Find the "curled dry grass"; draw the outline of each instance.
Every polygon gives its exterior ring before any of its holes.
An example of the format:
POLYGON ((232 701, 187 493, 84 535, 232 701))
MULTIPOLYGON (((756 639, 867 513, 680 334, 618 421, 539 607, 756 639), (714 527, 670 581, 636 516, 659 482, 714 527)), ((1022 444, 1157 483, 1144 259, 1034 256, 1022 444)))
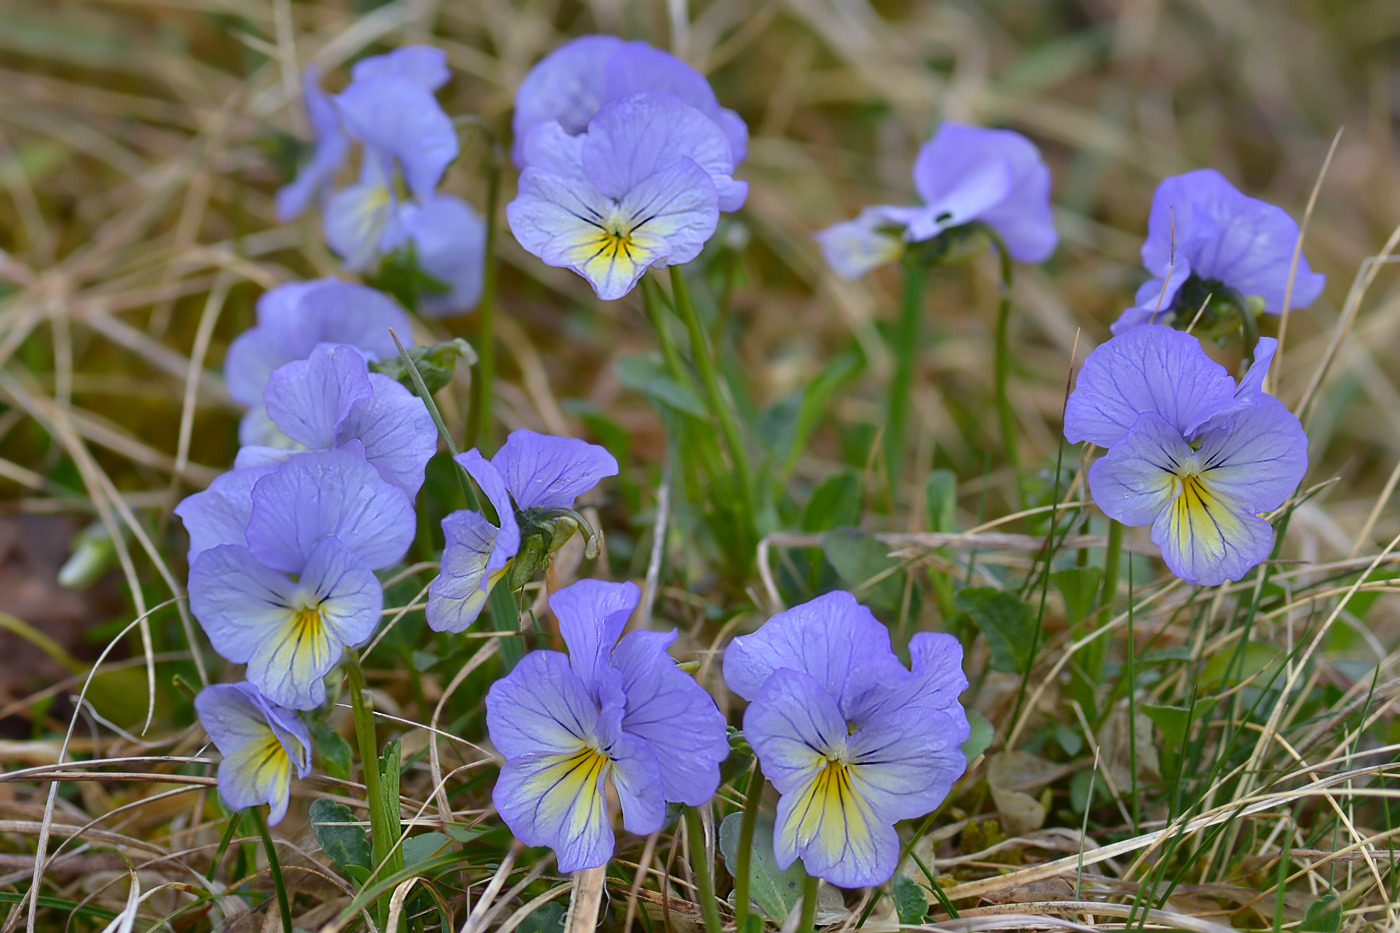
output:
MULTIPOLYGON (((250 0, 7 3, 0 11, 0 488, 7 516, 71 514, 110 533, 132 610, 104 638, 103 678, 88 678, 89 657, 52 685, 3 697, 0 796, 0 930, 97 929, 140 897, 138 927, 271 929, 254 836, 223 848, 202 733, 166 711, 170 665, 218 677, 188 615, 170 507, 232 460, 234 411, 217 376, 224 346, 251 321, 254 296, 277 282, 337 272, 311 221, 278 228, 272 213, 277 133, 305 131, 295 105, 299 67, 314 60, 330 73, 367 49, 429 39, 447 50, 457 75, 443 103, 504 126, 514 88, 531 62, 566 36, 594 30, 646 36, 697 63, 754 129, 734 364, 762 403, 794 391, 840 348, 859 346, 869 370, 838 400, 791 480, 796 499, 843 460, 838 436, 878 428, 890 361, 877 328, 896 302, 894 277, 838 283, 821 268, 808 233, 872 201, 907 201, 911 155, 939 115, 1016 126, 1041 142, 1054 169, 1062 247, 1052 264, 1019 272, 1012 398, 1031 463, 1053 462, 1065 379, 1128 297, 1150 190, 1161 176, 1208 164, 1299 214, 1319 179, 1306 253, 1331 278, 1325 300, 1288 318, 1276 392, 1308 420, 1313 468, 1289 519, 1288 544, 1266 595, 1251 581, 1201 594, 1175 582, 1144 582, 1092 625, 1070 626, 1052 598, 1036 665, 1020 693, 987 676, 970 699, 999 729, 919 848, 958 916, 934 908, 930 929, 1291 928, 1335 892, 1338 929, 1396 926, 1394 704, 1397 695, 1396 490, 1400 456, 1400 293, 1388 265, 1400 231, 1400 171, 1394 129, 1400 85, 1391 57, 1400 19, 1388 4, 1310 2, 885 4, 808 0, 649 4, 399 0, 384 5, 250 0), (1110 644, 1110 707, 1141 650, 1132 697, 1145 707, 1195 709, 1209 695, 1208 719, 1177 752, 1176 799, 1135 792, 1148 750, 1165 774, 1167 748, 1135 715, 1110 713, 1096 730, 1066 685, 1095 641, 1110 644), (1083 740, 1029 796, 1049 790, 1049 823, 1017 833, 986 821, 1008 807, 987 797, 997 752, 1043 748, 1056 722, 1083 740), (1262 657, 1234 680, 1204 678, 1213 657, 1262 657), (1087 812, 1068 806, 1077 773, 1090 773, 1100 795, 1087 812), (120 717, 88 694, 107 680, 128 693, 120 717)), ((505 238, 499 420, 506 426, 577 432, 580 411, 601 411, 631 437, 624 517, 638 516, 630 573, 648 578, 646 612, 688 632, 705 680, 719 692, 712 648, 779 602, 774 568, 815 541, 792 532, 766 538, 748 606, 720 627, 704 618, 713 583, 681 554, 659 420, 618 382, 612 362, 651 345, 636 301, 597 307, 580 281, 532 261, 505 238)), ((917 487, 865 522, 909 566, 947 566, 975 548, 982 566, 1032 571, 1040 537, 977 516, 1007 514, 1013 475, 982 467, 992 435, 972 413, 988 410, 994 280, 980 266, 936 285, 914 408, 918 474, 937 463, 959 473, 959 535, 929 538, 917 487)), ((613 868, 559 881, 550 863, 501 844, 466 843, 448 908, 466 930, 536 929, 548 903, 569 900, 569 928, 586 927, 604 901, 614 922, 697 926, 685 850, 666 832, 626 844, 613 868)), ((386 722, 412 750, 402 798, 405 826, 490 826, 489 796, 471 780, 491 763, 490 752, 458 737, 447 713, 497 651, 488 633, 459 670, 413 677, 383 652, 368 659, 386 722)), ((301 928, 352 929, 365 900, 333 870, 297 815, 277 835, 301 928)), ((320 772, 296 790, 362 808, 363 787, 320 772)), ((468 145, 447 186, 481 203, 480 152, 468 145)), ((444 415, 459 423, 466 397, 458 385, 443 396, 444 415)), ((845 933, 867 905, 867 891, 832 920, 845 933)), ((580 556, 563 556, 552 585, 577 574, 580 556)), ((421 592, 386 612, 394 625, 422 600, 421 592)), ((407 879, 394 895, 400 911, 415 903, 407 879)), ((866 926, 895 922, 883 901, 866 926)))

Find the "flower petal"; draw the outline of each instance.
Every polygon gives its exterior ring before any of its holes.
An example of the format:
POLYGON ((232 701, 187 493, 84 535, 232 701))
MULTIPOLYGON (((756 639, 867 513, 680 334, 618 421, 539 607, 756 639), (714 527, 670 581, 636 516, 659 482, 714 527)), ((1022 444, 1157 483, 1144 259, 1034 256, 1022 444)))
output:
POLYGON ((614 842, 605 795, 605 782, 612 763, 596 749, 580 746, 571 753, 530 753, 506 759, 491 796, 497 812, 516 838, 525 845, 546 845, 555 850, 559 872, 568 872, 604 865, 613 854, 614 842))
POLYGON ((723 676, 731 690, 752 701, 769 675, 782 667, 814 676, 825 691, 844 706, 845 698, 859 695, 870 683, 877 682, 889 671, 908 673, 893 656, 887 628, 848 592, 834 591, 773 616, 757 632, 735 638, 724 651, 723 676))
POLYGON ((661 786, 665 799, 699 807, 715 794, 720 780, 719 764, 727 758, 729 749, 725 720, 709 693, 679 667, 665 651, 675 638, 675 632, 634 631, 623 636, 612 655, 612 663, 621 674, 627 703, 621 728, 647 742, 659 764, 661 786))
POLYGON ((559 630, 567 645, 572 668, 596 696, 603 672, 610 670, 610 658, 619 638, 640 598, 640 589, 631 582, 617 583, 583 579, 550 594, 549 603, 559 622, 559 630))
POLYGON ((486 605, 491 590, 505 571, 499 570, 491 577, 485 573, 499 530, 479 513, 464 510, 449 514, 441 521, 446 543, 442 557, 440 574, 430 583, 426 611, 427 624, 434 631, 457 633, 464 631, 474 623, 486 605))
POLYGON ((494 464, 483 457, 478 450, 473 449, 456 456, 455 460, 478 484, 497 514, 498 530, 484 572, 488 579, 503 569, 518 552, 520 541, 520 530, 512 500, 504 479, 494 464))
POLYGON ((1182 493, 1164 509, 1152 528, 1151 538, 1161 549, 1164 560, 1172 571, 1188 583, 1211 586, 1242 578, 1249 570, 1268 557, 1273 545, 1273 530, 1269 523, 1250 511, 1244 502, 1213 486, 1207 477, 1193 476, 1184 479, 1182 493))
POLYGON ((512 157, 518 167, 524 168, 531 163, 525 142, 534 127, 557 120, 567 134, 574 135, 582 132, 602 104, 613 96, 606 87, 605 69, 608 61, 625 43, 615 36, 593 35, 578 38, 556 49, 533 66, 518 88, 512 122, 514 142, 512 157))
POLYGON ((1307 437, 1297 417, 1275 398, 1259 394, 1254 405, 1213 419, 1202 426, 1198 436, 1199 447, 1196 453, 1202 465, 1203 477, 1212 489, 1240 503, 1250 513, 1268 512, 1279 507, 1294 492, 1307 470, 1307 437))
POLYGON ((447 54, 439 49, 422 45, 400 47, 386 54, 368 57, 357 62, 351 69, 352 80, 358 81, 390 76, 400 77, 420 85, 430 91, 437 91, 450 80, 451 73, 447 63, 447 54))
POLYGON ((845 752, 848 729, 846 720, 835 698, 810 674, 783 667, 771 674, 743 715, 743 732, 759 759, 763 773, 781 794, 799 790, 827 767, 829 757, 845 752))
POLYGON ((621 677, 617 671, 609 669, 602 685, 601 702, 602 707, 597 724, 597 736, 600 747, 611 761, 611 778, 622 808, 624 828, 629 832, 646 835, 659 830, 665 822, 666 803, 662 783, 662 771, 653 748, 643 739, 624 730, 622 724, 625 699, 621 677))
POLYGON ((256 482, 252 492, 253 506, 247 529, 248 548, 267 567, 299 574, 318 541, 332 535, 376 570, 402 560, 417 528, 412 504, 404 490, 385 482, 365 458, 357 441, 335 449, 300 453, 256 482))
POLYGON ((354 405, 340 422, 336 435, 337 445, 356 439, 363 445, 366 460, 376 469, 384 480, 404 490, 410 498, 415 497, 424 480, 426 464, 437 451, 438 437, 436 427, 423 401, 394 380, 377 373, 369 373, 368 378, 371 394, 354 405))
POLYGON ((323 344, 317 347, 306 360, 291 361, 273 372, 264 391, 265 409, 282 432, 293 440, 309 448, 324 449, 335 446, 338 427, 356 404, 372 395, 366 362, 358 350, 345 345, 323 344))
POLYGON ((304 69, 302 77, 303 99, 315 139, 315 147, 311 160, 301 168, 293 182, 280 189, 276 195, 277 216, 279 223, 287 223, 302 215, 311 202, 324 196, 348 156, 351 140, 341 131, 339 115, 329 97, 321 88, 319 68, 313 64, 304 69))
POLYGON ((865 208, 857 218, 835 224, 814 234, 828 264, 837 275, 848 280, 858 279, 878 267, 896 262, 903 256, 906 247, 904 239, 885 231, 890 222, 885 211, 878 208, 865 208))
POLYGON ((331 196, 324 211, 323 226, 328 246, 344 261, 346 268, 352 271, 365 271, 386 251, 390 219, 394 206, 394 199, 389 188, 383 184, 356 184, 342 189, 331 196))
POLYGON ((309 769, 309 734, 305 725, 292 712, 269 704, 250 683, 218 684, 204 688, 195 699, 196 710, 206 730, 224 757, 219 766, 217 779, 220 795, 231 810, 266 803, 270 806, 268 824, 276 824, 282 819, 288 806, 290 781, 294 771, 304 777, 309 769))
POLYGON ((233 663, 246 663, 269 636, 280 629, 291 615, 291 598, 297 587, 283 575, 263 565, 243 546, 222 545, 203 551, 191 566, 189 577, 190 608, 217 652, 233 663))
POLYGON ((506 759, 528 754, 571 754, 580 744, 596 737, 598 706, 587 685, 572 669, 566 656, 560 652, 538 650, 527 653, 511 672, 493 684, 486 697, 487 726, 490 740, 506 759))
POLYGON ((1164 508, 1181 493, 1181 473, 1191 471, 1197 462, 1196 455, 1177 429, 1155 412, 1146 412, 1139 417, 1125 436, 1101 458, 1091 465, 1088 476, 1090 490, 1095 503, 1111 518, 1129 526, 1153 525, 1164 508))
POLYGON ((577 497, 591 489, 603 478, 618 475, 618 462, 605 448, 576 439, 540 434, 523 428, 512 432, 491 461, 502 477, 506 487, 520 509, 543 508, 572 508, 577 497))
POLYGON ((421 200, 430 197, 447 167, 459 154, 459 143, 452 122, 427 87, 401 75, 381 75, 370 79, 353 81, 335 100, 347 133, 367 147, 397 160, 401 166, 409 190, 421 200))
POLYGON ((220 474, 205 491, 188 496, 175 507, 174 512, 182 519, 190 539, 188 560, 191 565, 202 552, 221 545, 247 546, 245 534, 252 510, 252 490, 255 483, 274 469, 273 465, 239 468, 220 474))
POLYGON ((1127 331, 1102 344, 1087 356, 1065 409, 1065 437, 1072 443, 1084 440, 1106 448, 1116 444, 1144 412, 1156 412, 1181 433, 1189 438, 1200 424, 1235 402, 1235 382, 1224 368, 1208 357, 1194 336, 1159 325, 1144 325, 1127 331))
POLYGON ((414 245, 415 256, 421 270, 449 287, 445 294, 425 293, 419 297, 419 312, 428 317, 444 317, 466 312, 475 307, 481 298, 485 263, 486 224, 467 201, 452 195, 437 194, 419 204, 405 205, 414 209, 401 214, 404 232, 414 245))

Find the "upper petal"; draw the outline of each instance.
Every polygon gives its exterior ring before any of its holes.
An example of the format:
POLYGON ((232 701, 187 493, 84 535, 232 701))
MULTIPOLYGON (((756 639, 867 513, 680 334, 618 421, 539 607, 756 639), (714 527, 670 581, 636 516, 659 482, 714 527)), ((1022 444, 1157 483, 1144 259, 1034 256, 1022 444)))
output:
POLYGON ((607 91, 605 70, 608 61, 624 42, 615 36, 592 35, 578 38, 554 50, 535 65, 525 77, 517 90, 512 124, 514 140, 512 157, 519 168, 531 164, 525 149, 525 140, 533 126, 557 120, 568 134, 580 134, 601 105, 611 96, 607 91))
POLYGON ((358 350, 344 345, 322 344, 317 347, 306 360, 291 361, 273 372, 264 391, 265 406, 268 414, 286 436, 308 448, 323 449, 334 446, 338 427, 356 404, 372 394, 366 362, 358 350))
POLYGON ((400 561, 414 537, 416 521, 411 501, 403 490, 386 482, 365 459, 360 444, 353 442, 332 450, 306 452, 293 457, 256 482, 252 494, 253 506, 247 530, 248 547, 256 557, 270 567, 298 574, 318 541, 333 535, 375 570, 400 561))
POLYGON ((1086 359, 1065 409, 1065 436, 1071 443, 1086 440, 1105 448, 1117 443, 1144 412, 1156 412, 1183 435, 1190 437, 1197 426, 1234 402, 1236 384, 1224 368, 1209 358, 1193 335, 1159 325, 1145 325, 1129 329, 1096 348, 1086 359))
POLYGON ((278 222, 286 223, 301 215, 313 200, 323 196, 344 163, 349 152, 350 142, 341 129, 339 115, 329 97, 321 88, 319 70, 313 63, 304 69, 302 79, 303 97, 307 113, 315 138, 315 149, 311 160, 302 167, 294 181, 277 192, 276 199, 278 222))
POLYGON ((724 678, 730 689, 746 699, 754 700, 764 682, 776 669, 785 668, 813 675, 825 691, 840 702, 862 691, 869 683, 880 678, 882 670, 891 669, 906 673, 891 650, 888 629, 848 592, 834 591, 771 617, 757 632, 735 638, 726 648, 723 661, 724 678))
POLYGON ((427 87, 401 75, 382 75, 370 79, 353 81, 344 92, 334 98, 348 134, 371 148, 396 159, 402 167, 407 186, 416 197, 424 199, 431 195, 446 168, 459 154, 459 143, 452 122, 427 87))
POLYGON ((526 429, 519 429, 512 432, 491 461, 500 474, 519 508, 572 508, 577 497, 591 489, 603 478, 618 475, 617 460, 605 448, 577 439, 540 434, 526 429))
POLYGON ((486 572, 499 529, 478 512, 464 510, 451 513, 442 520, 445 543, 440 572, 430 584, 425 619, 432 630, 459 633, 464 631, 474 623, 486 605, 491 590, 504 571, 499 569, 491 577, 486 572))
POLYGON ((631 582, 615 583, 585 578, 550 594, 550 607, 558 618, 560 631, 568 647, 571 665, 580 678, 596 693, 602 672, 610 668, 610 657, 625 626, 640 597, 640 590, 631 582))
POLYGON ((386 54, 368 57, 356 63, 351 69, 352 79, 356 81, 388 76, 395 76, 407 79, 431 91, 437 91, 450 80, 451 75, 445 51, 425 45, 403 46, 386 54))
POLYGON ((337 445, 356 439, 363 445, 366 459, 386 481, 398 486, 412 499, 423 483, 427 461, 436 453, 438 440, 436 427, 422 400, 394 380, 377 373, 369 373, 370 395, 352 406, 339 424, 336 434, 337 445))
POLYGON ((484 571, 488 578, 503 569, 518 552, 520 541, 520 530, 511 498, 504 479, 493 463, 482 457, 479 451, 474 448, 457 456, 455 460, 476 482, 496 512, 498 521, 498 531, 484 571))

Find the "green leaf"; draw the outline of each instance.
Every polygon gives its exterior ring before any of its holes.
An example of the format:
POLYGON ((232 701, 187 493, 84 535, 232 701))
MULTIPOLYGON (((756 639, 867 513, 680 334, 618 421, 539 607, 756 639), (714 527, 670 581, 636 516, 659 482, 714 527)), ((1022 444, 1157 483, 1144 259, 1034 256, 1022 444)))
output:
POLYGON ((672 378, 666 370, 659 353, 643 353, 619 359, 615 364, 614 371, 623 385, 636 391, 649 399, 686 414, 703 419, 707 418, 707 411, 701 399, 690 385, 679 383, 672 378))
POLYGON ((412 311, 417 311, 419 298, 425 295, 443 295, 451 291, 449 285, 426 272, 418 262, 413 241, 409 240, 406 245, 395 250, 384 257, 376 273, 367 280, 370 285, 397 298, 402 305, 412 311))
POLYGON ((327 798, 318 798, 311 804, 309 815, 318 843, 344 875, 352 877, 351 871, 357 867, 367 872, 371 864, 371 847, 364 827, 354 825, 357 821, 347 806, 327 798))
POLYGON ((927 513, 927 523, 930 530, 936 533, 952 533, 956 528, 956 475, 949 469, 935 469, 929 475, 925 484, 925 497, 927 513))
POLYGON ((1066 610, 1071 624, 1077 623, 1085 617, 1093 608, 1102 584, 1102 570, 1098 567, 1073 567, 1051 573, 1051 579, 1065 600, 1066 610))
MULTIPOLYGON (((425 347, 406 347, 407 352, 423 379, 430 393, 436 393, 452 381, 458 359, 464 360, 469 367, 477 363, 477 355, 472 345, 461 337, 425 347)), ((395 356, 370 363, 371 370, 394 379, 417 395, 417 390, 402 356, 395 356)))
POLYGON ((1311 902, 1307 908, 1298 929, 1310 933, 1336 933, 1340 930, 1342 921, 1342 906, 1340 898, 1336 895, 1330 893, 1322 898, 1311 902))
POLYGON ((351 758, 351 748, 349 742, 324 722, 318 721, 312 725, 313 746, 321 757, 323 766, 328 774, 341 780, 348 780, 351 758))
POLYGON ((434 831, 430 831, 406 838, 402 845, 405 869, 412 869, 417 865, 428 860, 451 841, 447 834, 434 831))
POLYGON ((891 884, 893 898, 900 923, 906 925, 917 925, 923 923, 928 911, 928 902, 923 890, 918 884, 900 873, 893 876, 891 884))
POLYGON ((857 349, 850 349, 830 359, 808 384, 803 394, 794 422, 789 450, 784 461, 783 474, 788 476, 800 457, 812 432, 817 425, 831 397, 857 375, 864 368, 864 359, 857 349))
POLYGON ((966 713, 970 728, 969 738, 963 743, 961 749, 966 759, 970 763, 987 749, 993 740, 995 730, 985 716, 976 710, 968 709, 966 713))
POLYGON ((1055 734, 1057 742, 1066 753, 1072 757, 1078 754, 1083 745, 1083 740, 1078 732, 1065 723, 1056 723, 1055 728, 1055 734))
POLYGON ((516 929, 524 933, 563 933, 567 912, 565 906, 558 899, 548 902, 538 909, 531 912, 522 919, 516 929))
MULTIPOLYGON (((764 915, 774 922, 781 923, 800 902, 805 875, 800 863, 796 862, 785 871, 778 870, 772 846, 773 822, 760 814, 756 824, 750 856, 750 896, 764 915)), ((718 844, 729 873, 734 877, 738 869, 737 859, 742 813, 736 812, 728 815, 721 823, 718 844)))
POLYGON ((823 536, 823 551, 845 586, 854 592, 860 601, 885 614, 894 615, 900 611, 903 598, 906 575, 899 560, 889 556, 890 548, 871 535, 852 528, 837 528, 823 536))
POLYGON ((844 471, 828 477, 819 484, 813 492, 803 512, 801 523, 802 530, 808 532, 824 531, 837 528, 854 526, 859 520, 862 504, 862 500, 859 477, 852 471, 844 471))
POLYGON ((955 607, 968 614, 983 634, 990 652, 990 664, 993 669, 1004 672, 1023 674, 1028 671, 1032 662, 1032 647, 1037 630, 1037 622, 1033 609, 1014 593, 989 587, 963 589, 954 598, 955 607))
POLYGON ((1163 733, 1163 749, 1174 752, 1182 748, 1190 721, 1190 711, 1185 707, 1142 703, 1138 707, 1163 733))
POLYGON ((460 843, 467 843, 473 841, 486 833, 489 829, 484 829, 480 827, 472 827, 456 824, 448 824, 445 828, 448 835, 453 839, 460 843))

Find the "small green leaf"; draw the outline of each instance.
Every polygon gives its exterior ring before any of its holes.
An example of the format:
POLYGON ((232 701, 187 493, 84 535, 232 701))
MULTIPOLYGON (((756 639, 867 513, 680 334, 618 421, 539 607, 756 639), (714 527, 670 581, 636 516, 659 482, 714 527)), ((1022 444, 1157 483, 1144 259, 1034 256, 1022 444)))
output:
POLYGON ((1102 569, 1097 567, 1072 567, 1052 573, 1051 580, 1064 598, 1069 621, 1073 624, 1083 619, 1093 608, 1102 584, 1102 569))
POLYGON ((889 556, 890 548, 871 535, 852 528, 838 528, 823 536, 823 551, 845 586, 854 592, 860 601, 883 613, 894 615, 900 611, 903 598, 906 575, 899 560, 889 556))
POLYGON ((1163 733, 1163 750, 1177 751, 1182 747, 1190 722, 1190 711, 1184 707, 1164 705, 1143 704, 1138 707, 1163 733))
POLYGON ((558 899, 548 902, 538 909, 531 912, 522 919, 516 929, 524 933, 563 933, 567 912, 565 906, 558 899))
POLYGON ((923 923, 928 911, 928 902, 923 890, 918 884, 902 874, 895 874, 891 883, 893 898, 900 923, 906 925, 917 925, 923 923))
POLYGON ((618 359, 613 369, 623 385, 641 394, 654 402, 658 402, 683 413, 702 419, 707 418, 707 411, 701 399, 691 386, 676 382, 665 369, 659 354, 643 353, 618 359))
POLYGON ((961 749, 966 759, 970 763, 987 749, 993 740, 995 729, 983 714, 975 710, 969 709, 966 713, 970 728, 970 736, 962 745, 961 749))
POLYGON ((349 742, 326 723, 319 721, 312 725, 313 746, 321 757, 323 766, 328 774, 341 780, 348 780, 351 758, 351 748, 349 742))
POLYGON ((990 663, 993 669, 1004 672, 1022 674, 1028 671, 1033 660, 1032 649, 1037 631, 1037 621, 1033 609, 1012 592, 987 587, 963 589, 954 598, 955 607, 968 614, 983 634, 990 652, 990 663))
POLYGON ((312 803, 309 812, 310 820, 319 844, 344 875, 353 878, 352 871, 357 867, 367 872, 371 864, 371 849, 366 831, 362 826, 354 825, 357 821, 347 806, 327 798, 319 798, 312 803))
MULTIPOLYGON (((773 822, 760 814, 757 821, 750 856, 750 897, 766 917, 780 924, 800 902, 805 875, 800 863, 796 862, 785 871, 778 870, 772 846, 773 822)), ((720 825, 718 844, 728 870, 732 877, 737 871, 737 859, 742 813, 736 812, 728 815, 720 825)))
POLYGON ((449 824, 445 826, 446 833, 453 839, 461 843, 467 843, 473 841, 486 833, 489 830, 478 827, 469 827, 457 824, 449 824))
POLYGON ((859 520, 862 503, 859 477, 852 471, 845 471, 828 477, 819 484, 813 492, 803 512, 801 524, 804 532, 815 532, 856 525, 859 520))
POLYGON ((1340 898, 1334 894, 1330 893, 1319 899, 1311 902, 1307 908, 1298 929, 1310 933, 1336 933, 1340 930, 1342 921, 1342 906, 1340 898))
POLYGON ((950 533, 955 530, 956 494, 957 476, 949 469, 936 469, 930 473, 925 483, 925 497, 927 512, 927 523, 930 530, 936 533, 950 533))
POLYGON ((445 833, 430 831, 406 838, 402 845, 405 869, 412 869, 417 865, 429 859, 444 847, 452 840, 445 833))
POLYGON ((1083 740, 1079 733, 1065 723, 1056 723, 1055 728, 1056 739, 1061 748, 1070 756, 1077 756, 1083 745, 1083 740))
MULTIPOLYGON (((469 367, 477 363, 477 355, 472 345, 461 337, 425 347, 406 347, 407 352, 423 379, 430 393, 436 393, 452 381, 458 359, 464 360, 469 367)), ((400 355, 370 363, 371 370, 394 379, 416 394, 416 389, 407 365, 400 355)))

